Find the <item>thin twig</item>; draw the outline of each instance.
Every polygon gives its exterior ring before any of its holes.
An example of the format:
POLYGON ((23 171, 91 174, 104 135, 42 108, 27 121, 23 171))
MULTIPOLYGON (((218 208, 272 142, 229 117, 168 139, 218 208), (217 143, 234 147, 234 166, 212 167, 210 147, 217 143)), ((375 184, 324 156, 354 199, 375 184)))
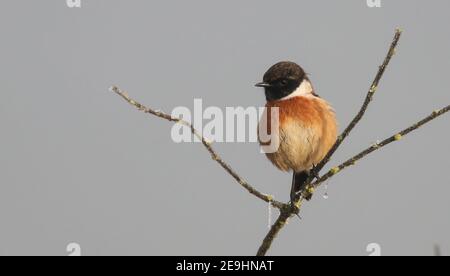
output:
POLYGON ((350 133, 363 117, 368 107, 372 101, 373 97, 386 70, 386 69, 390 62, 396 51, 396 48, 401 37, 402 31, 401 29, 397 29, 394 36, 387 53, 382 64, 379 68, 369 89, 367 93, 364 101, 359 111, 338 138, 333 146, 319 164, 318 164, 313 168, 309 178, 307 179, 298 193, 298 197, 296 199, 297 202, 302 200, 302 196, 309 200, 313 194, 309 191, 313 191, 311 184, 316 176, 321 174, 319 173, 323 168, 330 160, 332 156, 337 150, 341 145, 343 141, 347 138, 350 133))
POLYGON ((120 96, 126 101, 140 111, 166 120, 171 122, 178 123, 182 124, 190 128, 191 132, 200 139, 203 145, 210 154, 213 160, 215 161, 229 174, 245 189, 251 194, 264 201, 271 204, 274 207, 280 209, 286 205, 284 203, 274 200, 271 195, 264 194, 260 192, 239 176, 219 155, 212 147, 211 143, 207 141, 205 137, 200 134, 194 127, 191 123, 184 120, 180 118, 176 118, 166 113, 149 108, 129 97, 129 95, 124 91, 115 86, 110 87, 110 91, 115 93, 120 96))
POLYGON ((380 66, 378 71, 371 85, 364 101, 358 113, 349 124, 338 138, 333 146, 324 158, 314 169, 316 173, 319 173, 322 168, 326 165, 332 156, 340 146, 345 139, 359 122, 364 115, 368 107, 371 102, 385 71, 396 51, 396 48, 401 37, 402 31, 401 29, 397 29, 394 36, 393 40, 390 46, 387 54, 382 65, 380 66))
POLYGON ((367 155, 375 151, 380 149, 389 144, 401 140, 405 136, 415 130, 416 130, 427 123, 433 120, 449 111, 450 111, 450 105, 435 111, 433 113, 421 120, 407 128, 393 135, 378 143, 374 144, 357 154, 341 164, 331 169, 324 175, 314 182, 309 185, 315 189, 321 184, 333 176, 339 173, 346 168, 356 164, 356 162, 363 158, 367 155))

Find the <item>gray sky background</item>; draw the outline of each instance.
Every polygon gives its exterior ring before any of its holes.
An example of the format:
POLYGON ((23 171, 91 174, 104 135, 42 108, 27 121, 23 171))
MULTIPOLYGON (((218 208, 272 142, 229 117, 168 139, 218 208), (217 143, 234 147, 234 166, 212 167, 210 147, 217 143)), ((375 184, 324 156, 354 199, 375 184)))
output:
MULTIPOLYGON (((176 106, 192 107, 194 98, 202 98, 205 106, 260 106, 265 103, 261 90, 253 87, 269 66, 282 59, 299 62, 309 73, 318 93, 333 104, 342 127, 354 116, 386 52, 396 27, 402 27, 405 31, 398 50, 365 117, 336 155, 332 163, 336 164, 379 139, 392 134, 450 102, 448 85, 450 64, 449 1, 382 0, 382 8, 368 8, 365 1, 260 1, 156 1, 82 0, 82 9, 69 9, 63 1, 2 0, 0 12, 0 127, 0 255, 65 255, 68 242, 79 242, 85 255, 254 255, 267 230, 267 205, 249 195, 213 161, 199 144, 174 144, 170 137, 171 124, 139 113, 107 90, 114 83, 143 103, 169 112, 176 106)), ((366 244, 376 242, 381 245, 383 255, 432 255, 434 243, 441 245, 444 254, 450 254, 449 116, 435 121, 397 143, 371 155, 329 182, 329 200, 322 199, 323 189, 302 210, 303 221, 294 218, 282 232, 269 253, 273 255, 366 255, 366 244)), ((290 176, 275 169, 259 151, 258 145, 253 143, 215 144, 217 150, 243 177, 260 190, 282 200, 288 200, 290 176)))

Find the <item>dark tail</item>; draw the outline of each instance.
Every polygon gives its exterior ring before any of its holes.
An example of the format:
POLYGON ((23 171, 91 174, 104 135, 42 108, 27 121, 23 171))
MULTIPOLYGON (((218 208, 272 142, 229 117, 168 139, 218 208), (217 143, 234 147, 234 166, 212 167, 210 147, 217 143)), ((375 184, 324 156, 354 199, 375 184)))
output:
POLYGON ((294 172, 293 174, 293 178, 291 192, 291 202, 295 202, 298 197, 296 193, 302 189, 305 183, 309 176, 309 173, 305 171, 303 172, 297 172, 299 173, 294 172))

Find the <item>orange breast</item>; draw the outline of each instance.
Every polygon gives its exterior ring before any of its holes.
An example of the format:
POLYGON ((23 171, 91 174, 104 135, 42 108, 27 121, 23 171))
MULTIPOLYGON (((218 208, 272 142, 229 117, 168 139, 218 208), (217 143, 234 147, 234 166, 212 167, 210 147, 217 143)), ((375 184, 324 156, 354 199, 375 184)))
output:
POLYGON ((267 128, 271 133, 271 128, 270 121, 271 107, 279 107, 279 143, 279 149, 275 152, 266 154, 270 161, 277 167, 282 170, 287 171, 292 170, 298 172, 309 170, 314 164, 318 164, 323 158, 335 142, 337 134, 337 125, 334 112, 329 104, 321 98, 310 96, 299 96, 288 99, 270 102, 266 103, 266 111, 268 115, 268 120, 261 120, 261 123, 268 124, 267 128))

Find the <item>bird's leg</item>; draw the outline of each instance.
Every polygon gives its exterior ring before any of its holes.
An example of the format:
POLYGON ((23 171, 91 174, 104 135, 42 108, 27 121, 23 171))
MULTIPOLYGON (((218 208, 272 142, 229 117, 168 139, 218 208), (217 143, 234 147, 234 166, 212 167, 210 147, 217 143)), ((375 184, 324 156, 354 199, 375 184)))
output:
POLYGON ((320 177, 319 174, 316 170, 317 166, 316 168, 316 164, 313 164, 312 168, 309 173, 317 179, 321 178, 320 177))
POLYGON ((290 198, 291 204, 294 204, 296 200, 297 194, 295 179, 295 172, 293 172, 291 188, 290 194, 290 198))
POLYGON ((296 172, 294 170, 293 175, 292 184, 290 197, 291 201, 291 204, 294 204, 300 197, 299 191, 301 191, 304 187, 305 186, 309 176, 309 172, 308 171, 296 172))
MULTIPOLYGON (((319 175, 316 171, 316 166, 314 163, 312 167, 310 170, 302 172, 303 173, 294 173, 293 186, 291 190, 291 200, 293 202, 292 200, 294 197, 295 201, 299 199, 302 192, 313 179, 311 180, 310 180, 309 179, 312 175, 313 177, 319 179, 319 175), (295 194, 296 195, 292 195, 293 190, 295 194), (308 184, 308 180, 309 180, 310 182, 308 184)), ((305 199, 309 201, 311 199, 312 195, 308 190, 306 198, 305 199)))

